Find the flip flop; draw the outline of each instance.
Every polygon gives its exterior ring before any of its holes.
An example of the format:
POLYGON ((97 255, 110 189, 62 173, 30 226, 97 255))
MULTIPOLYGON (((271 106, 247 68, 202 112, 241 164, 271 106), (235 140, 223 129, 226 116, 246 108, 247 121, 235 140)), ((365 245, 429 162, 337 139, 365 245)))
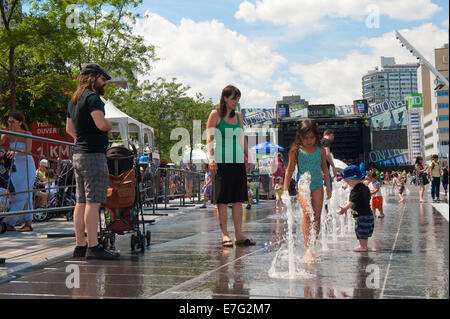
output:
POLYGON ((30 225, 25 225, 16 231, 21 232, 32 232, 33 230, 32 226, 30 225))
POLYGON ((234 243, 238 246, 251 246, 256 245, 256 242, 248 238, 244 240, 239 240, 234 243))
POLYGON ((385 216, 384 215, 380 215, 380 216, 377 217, 379 218, 384 218, 385 216))
POLYGON ((222 246, 225 247, 233 247, 233 242, 230 240, 225 240, 227 241, 222 241, 222 246))

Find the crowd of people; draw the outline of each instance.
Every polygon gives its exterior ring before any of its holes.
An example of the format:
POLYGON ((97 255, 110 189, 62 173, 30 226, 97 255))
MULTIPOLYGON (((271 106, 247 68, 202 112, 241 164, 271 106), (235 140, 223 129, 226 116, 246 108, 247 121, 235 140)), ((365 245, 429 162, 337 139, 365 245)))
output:
MULTIPOLYGON (((360 244, 354 251, 359 252, 368 251, 368 240, 373 231, 375 218, 384 218, 382 185, 391 185, 397 192, 400 204, 406 200, 403 195, 408 182, 419 186, 420 202, 424 202, 423 193, 426 185, 431 183, 431 198, 439 202, 441 182, 447 196, 448 178, 448 167, 443 168, 436 154, 430 166, 424 165, 422 157, 417 157, 414 172, 399 171, 381 172, 372 164, 369 171, 353 165, 338 173, 333 161, 331 151, 334 135, 333 130, 326 130, 321 138, 316 122, 308 118, 299 122, 294 142, 290 148, 287 167, 280 152, 270 164, 272 183, 276 196, 275 209, 278 213, 283 210, 282 194, 291 191, 294 171, 297 167, 297 178, 308 171, 311 177, 309 189, 296 192, 303 214, 302 227, 306 253, 305 260, 311 262, 316 260, 311 244, 319 235, 322 209, 325 201, 331 198, 334 178, 345 180, 344 187, 351 187, 349 202, 337 213, 344 214, 352 207, 356 223, 355 233, 360 244)), ((251 246, 257 243, 242 232, 243 203, 248 202, 247 209, 251 208, 253 197, 250 178, 246 172, 253 170, 248 160, 248 146, 243 129, 243 114, 236 109, 242 93, 231 84, 223 89, 219 106, 210 113, 207 124, 207 140, 209 163, 202 166, 205 180, 198 190, 195 186, 201 181, 194 178, 196 169, 191 163, 179 166, 176 170, 161 170, 155 185, 157 196, 167 198, 183 193, 190 201, 196 193, 203 193, 203 205, 199 208, 205 208, 209 199, 216 207, 217 220, 220 227, 223 247, 238 245, 251 246), (228 214, 228 205, 231 205, 234 228, 234 241, 230 236, 227 226, 228 214), (230 129, 238 131, 230 137, 225 131, 230 129)), ((108 169, 105 155, 108 144, 108 133, 112 127, 105 117, 104 104, 100 98, 110 77, 105 70, 96 64, 87 64, 78 78, 78 86, 68 106, 66 130, 76 141, 72 163, 74 168, 76 184, 76 204, 74 212, 74 223, 76 238, 74 257, 85 257, 89 259, 117 259, 120 254, 106 250, 98 243, 97 234, 100 207, 106 200, 108 181, 108 169)), ((6 156, 15 160, 16 170, 10 175, 17 192, 32 188, 36 176, 45 184, 44 190, 35 193, 40 207, 45 207, 55 185, 55 172, 48 161, 42 160, 36 170, 32 156, 28 155, 31 150, 31 140, 3 135, 1 143, 9 143, 11 150, 6 156)), ((18 231, 32 231, 32 214, 7 217, 8 230, 14 231, 17 224, 23 224, 18 231)), ((23 115, 19 112, 12 112, 8 119, 9 130, 30 135, 23 115)), ((30 194, 23 193, 13 196, 11 211, 30 209, 30 194)), ((145 156, 139 160, 144 176, 156 172, 145 156)), ((163 168, 173 167, 163 158, 158 165, 163 168)))

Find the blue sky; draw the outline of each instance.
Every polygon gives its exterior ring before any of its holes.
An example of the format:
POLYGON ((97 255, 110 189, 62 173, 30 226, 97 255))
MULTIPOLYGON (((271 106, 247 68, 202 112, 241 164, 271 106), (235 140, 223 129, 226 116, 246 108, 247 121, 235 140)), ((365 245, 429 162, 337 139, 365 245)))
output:
POLYGON ((144 36, 148 42, 157 45, 157 55, 162 59, 147 78, 162 76, 166 78, 176 77, 179 81, 192 87, 192 93, 199 92, 217 102, 221 89, 231 82, 243 90, 242 103, 244 107, 272 107, 282 95, 299 94, 313 103, 351 104, 353 99, 361 98, 361 76, 379 63, 379 56, 395 56, 398 62, 415 62, 415 58, 402 48, 392 35, 393 30, 398 30, 429 59, 433 59, 433 49, 448 41, 449 2, 432 0, 384 0, 334 1, 328 0, 316 1, 314 5, 309 5, 310 1, 300 0, 237 0, 219 1, 145 0, 137 10, 140 14, 149 13, 152 18, 139 20, 136 32, 144 36), (366 23, 369 15, 375 15, 378 9, 379 27, 368 27, 366 23), (225 41, 222 50, 221 40, 225 41))

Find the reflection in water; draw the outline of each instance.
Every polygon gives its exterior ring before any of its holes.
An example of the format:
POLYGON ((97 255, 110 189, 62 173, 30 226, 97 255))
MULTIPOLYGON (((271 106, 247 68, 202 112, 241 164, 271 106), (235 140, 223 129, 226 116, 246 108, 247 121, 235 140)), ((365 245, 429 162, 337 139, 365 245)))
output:
POLYGON ((242 259, 239 259, 245 254, 245 248, 237 246, 234 248, 223 248, 218 258, 218 268, 220 268, 217 272, 217 285, 213 292, 212 297, 214 299, 248 299, 250 290, 245 288, 245 266, 242 259), (230 260, 230 254, 234 251, 234 258, 230 260))

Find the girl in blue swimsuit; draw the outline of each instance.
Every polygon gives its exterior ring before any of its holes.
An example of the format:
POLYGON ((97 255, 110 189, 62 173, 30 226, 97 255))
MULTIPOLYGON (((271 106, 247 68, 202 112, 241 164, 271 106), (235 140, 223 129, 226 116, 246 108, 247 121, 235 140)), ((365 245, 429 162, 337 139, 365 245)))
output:
POLYGON ((325 181, 326 187, 327 199, 331 199, 331 190, 325 150, 320 145, 320 135, 316 123, 311 120, 308 119, 301 121, 297 130, 295 140, 290 149, 289 156, 289 163, 285 175, 284 190, 287 191, 296 165, 298 165, 298 169, 300 176, 307 172, 311 174, 311 182, 310 186, 311 196, 311 205, 314 212, 314 219, 311 226, 311 218, 306 199, 301 193, 298 194, 303 213, 303 218, 302 227, 305 244, 306 253, 305 258, 305 262, 314 262, 315 259, 312 252, 310 233, 312 225, 314 227, 316 238, 317 239, 320 229, 320 217, 323 205, 324 198, 323 181, 325 181))

